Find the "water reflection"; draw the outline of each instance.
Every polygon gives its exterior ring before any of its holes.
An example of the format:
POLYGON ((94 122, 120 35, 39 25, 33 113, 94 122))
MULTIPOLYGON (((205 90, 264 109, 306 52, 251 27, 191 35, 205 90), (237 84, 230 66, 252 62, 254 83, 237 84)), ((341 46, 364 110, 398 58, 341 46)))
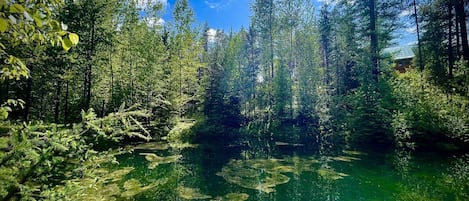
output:
POLYGON ((438 157, 434 155, 414 155, 410 152, 376 153, 372 152, 364 153, 346 150, 337 154, 322 155, 309 150, 304 146, 272 142, 266 144, 260 140, 253 140, 230 145, 202 145, 197 147, 189 146, 182 148, 152 149, 140 149, 133 152, 119 157, 121 167, 133 167, 134 169, 127 175, 127 179, 137 179, 142 186, 152 184, 156 181, 160 181, 157 186, 136 196, 134 200, 275 200, 279 201, 304 200, 421 200, 469 200, 468 192, 469 188, 469 154, 463 157, 449 158, 444 156, 438 157), (167 160, 151 169, 147 167, 153 162, 147 160, 152 154, 167 160))

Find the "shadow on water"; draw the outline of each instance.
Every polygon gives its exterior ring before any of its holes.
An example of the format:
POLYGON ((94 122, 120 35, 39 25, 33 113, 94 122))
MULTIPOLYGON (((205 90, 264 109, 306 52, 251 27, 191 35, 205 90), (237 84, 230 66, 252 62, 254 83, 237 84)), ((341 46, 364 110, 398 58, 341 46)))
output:
POLYGON ((168 146, 157 149, 142 148, 130 153, 119 156, 120 167, 130 166, 136 168, 126 177, 139 179, 144 184, 160 180, 160 185, 137 196, 135 200, 275 200, 279 201, 306 200, 348 200, 352 201, 369 200, 469 200, 469 155, 455 157, 434 153, 414 153, 403 150, 382 151, 370 150, 364 152, 342 150, 329 154, 319 154, 319 150, 307 144, 270 140, 263 138, 247 138, 227 141, 220 139, 212 139, 196 146, 168 146), (143 153, 152 153, 160 157, 180 155, 182 157, 172 162, 158 164, 150 169, 150 162, 143 153))

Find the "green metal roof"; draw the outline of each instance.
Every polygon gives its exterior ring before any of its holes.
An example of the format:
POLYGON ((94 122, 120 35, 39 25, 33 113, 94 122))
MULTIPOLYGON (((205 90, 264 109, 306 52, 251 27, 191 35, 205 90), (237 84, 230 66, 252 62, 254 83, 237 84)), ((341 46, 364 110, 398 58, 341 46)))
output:
POLYGON ((415 57, 415 54, 413 50, 414 46, 409 45, 407 46, 402 46, 387 48, 383 50, 383 56, 390 56, 395 60, 410 59, 415 57))

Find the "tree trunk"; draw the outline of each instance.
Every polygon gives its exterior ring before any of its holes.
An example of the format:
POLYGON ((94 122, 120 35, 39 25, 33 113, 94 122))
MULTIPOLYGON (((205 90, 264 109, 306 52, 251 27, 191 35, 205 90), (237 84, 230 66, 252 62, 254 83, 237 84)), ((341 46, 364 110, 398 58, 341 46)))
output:
POLYGON ((85 77, 85 100, 84 109, 87 110, 90 108, 91 98, 92 77, 92 67, 93 63, 92 61, 95 49, 95 26, 96 20, 94 14, 91 18, 90 36, 89 43, 89 47, 87 53, 87 61, 88 63, 86 68, 85 77))
POLYGON ((448 57, 448 65, 449 78, 452 79, 453 77, 454 55, 453 54, 453 32, 452 28, 453 20, 453 13, 452 15, 453 6, 450 0, 448 3, 448 53, 447 51, 448 57))
POLYGON ((335 77, 335 93, 333 93, 337 96, 341 94, 341 76, 340 59, 338 55, 339 53, 339 46, 338 42, 337 35, 335 35, 335 43, 334 48, 336 56, 335 58, 336 62, 335 77))
POLYGON ((2 87, 3 89, 3 86, 0 86, 0 104, 3 104, 7 99, 8 101, 9 93, 9 82, 8 80, 4 80, 4 84, 3 85, 5 86, 3 91, 2 87))
POLYGON ((55 102, 54 117, 54 121, 57 125, 59 122, 60 105, 61 86, 61 81, 59 80, 57 80, 56 87, 56 93, 55 102))
POLYGON ((178 56, 179 62, 178 60, 179 76, 179 100, 181 104, 177 105, 178 109, 177 107, 178 112, 178 116, 182 118, 182 104, 183 100, 182 99, 182 81, 183 83, 182 72, 183 68, 182 64, 180 60, 182 59, 181 47, 178 47, 178 56))
POLYGON ((270 0, 269 20, 270 38, 270 50, 271 74, 271 81, 273 81, 274 77, 274 49, 273 26, 274 21, 273 16, 273 9, 274 3, 273 5, 273 0, 270 0))
MULTIPOLYGON (((3 98, 3 94, 6 94, 6 92, 3 92, 3 86, 0 82, 0 104, 3 104, 4 100, 3 98)), ((5 85, 8 83, 6 81, 8 80, 4 80, 5 85)))
MULTIPOLYGON (((24 121, 27 122, 30 120, 30 112, 32 96, 32 89, 33 81, 32 76, 30 76, 27 81, 26 96, 25 100, 24 117, 24 121)), ((32 74, 33 70, 33 66, 29 66, 30 74, 32 74)))
POLYGON ((326 91, 327 95, 330 95, 331 80, 330 63, 329 57, 330 55, 330 26, 331 26, 329 18, 329 11, 327 3, 322 9, 321 13, 322 21, 320 25, 321 33, 322 58, 323 62, 322 64, 324 68, 324 82, 326 86, 326 91))
POLYGON ((63 119, 65 126, 68 122, 69 124, 69 117, 68 119, 69 114, 68 107, 69 89, 69 83, 67 80, 66 85, 66 92, 65 96, 64 111, 64 119, 63 119))
POLYGON ((462 45, 464 59, 467 61, 469 61, 469 51, 468 36, 466 22, 466 14, 464 10, 464 0, 458 0, 458 4, 456 7, 456 15, 458 15, 459 24, 460 28, 460 33, 462 45))
POLYGON ((459 60, 461 57, 461 45, 460 30, 459 17, 456 12, 455 18, 456 17, 455 29, 456 43, 456 47, 455 45, 456 50, 456 54, 455 52, 457 58, 455 59, 459 60))
POLYGON ((102 117, 104 117, 105 113, 105 100, 102 100, 101 110, 100 115, 102 117))
MULTIPOLYGON (((129 50, 128 54, 130 55, 129 66, 129 72, 130 90, 130 101, 129 99, 130 104, 133 104, 134 98, 134 64, 133 52, 132 45, 129 45, 129 50)), ((131 36, 129 33, 129 40, 131 36)))
POLYGON ((420 30, 417 12, 417 7, 416 0, 413 0, 414 14, 415 21, 416 27, 417 37, 418 47, 419 65, 419 69, 422 73, 424 69, 423 58, 422 48, 420 34, 420 30))
POLYGON ((272 108, 274 104, 273 89, 274 71, 274 38, 273 25, 274 21, 273 14, 273 5, 274 7, 273 1, 275 0, 270 0, 269 20, 270 38, 269 36, 270 42, 270 65, 271 77, 269 91, 269 107, 272 108))
POLYGON ((370 36, 370 49, 372 68, 372 77, 374 81, 378 81, 379 74, 378 57, 378 36, 376 24, 377 23, 376 6, 376 0, 369 0, 369 5, 368 3, 369 9, 369 14, 370 22, 369 26, 370 36))
MULTIPOLYGON (((293 39, 294 31, 295 31, 294 26, 292 22, 290 22, 290 28, 289 39, 290 47, 289 52, 290 50, 289 61, 289 72, 288 74, 291 81, 291 83, 290 90, 293 91, 294 81, 292 78, 293 78, 293 72, 295 67, 294 50, 294 43, 293 39)), ((289 102, 290 111, 289 113, 290 117, 288 118, 293 119, 294 110, 293 109, 294 93, 290 94, 292 95, 289 102)), ((289 10, 292 11, 292 8, 291 1, 288 1, 289 10)), ((293 18, 293 16, 289 16, 292 20, 293 18)), ((293 12, 289 14, 292 15, 293 15, 293 12)))
POLYGON ((112 63, 112 51, 110 51, 109 56, 109 60, 110 74, 111 78, 110 83, 110 105, 111 105, 108 109, 108 110, 110 109, 112 110, 114 106, 114 93, 113 89, 114 83, 114 73, 112 63))
POLYGON ((40 99, 39 97, 40 103, 39 103, 40 105, 38 117, 41 119, 45 118, 44 117, 44 96, 45 92, 44 94, 43 89, 41 89, 40 94, 40 99))

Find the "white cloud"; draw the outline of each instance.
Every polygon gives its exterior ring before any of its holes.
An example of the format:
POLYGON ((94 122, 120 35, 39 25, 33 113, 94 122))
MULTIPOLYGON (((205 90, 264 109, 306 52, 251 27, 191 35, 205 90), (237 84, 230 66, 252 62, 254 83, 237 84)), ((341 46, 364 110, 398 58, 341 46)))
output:
POLYGON ((415 45, 418 45, 418 42, 416 41, 412 41, 405 44, 409 46, 415 45))
POLYGON ((168 5, 168 1, 166 0, 137 0, 136 3, 137 8, 142 9, 146 9, 146 8, 154 6, 160 4, 164 7, 166 7, 168 5))
POLYGON ((399 17, 405 17, 409 16, 413 14, 413 10, 412 8, 414 7, 410 7, 402 11, 399 15, 399 17))
MULTIPOLYGON (((320 3, 331 4, 332 4, 336 3, 332 0, 315 0, 320 3)), ((354 4, 354 0, 348 0, 347 3, 353 2, 354 4)))
POLYGON ((231 3, 234 0, 204 0, 204 2, 209 8, 214 9, 220 9, 226 7, 228 7, 231 3))
POLYGON ((210 28, 211 29, 207 30, 208 42, 212 43, 215 42, 217 33, 218 33, 218 31, 214 29, 210 28))
POLYGON ((165 24, 165 20, 161 18, 157 20, 156 24, 162 26, 165 24))
POLYGON ((258 73, 256 77, 257 84, 258 83, 263 83, 264 82, 264 78, 262 74, 258 73))
POLYGON ((405 28, 405 31, 408 33, 416 33, 416 26, 412 26, 412 27, 405 28))
POLYGON ((148 17, 150 18, 145 18, 145 20, 148 26, 152 27, 155 26, 163 26, 165 24, 165 20, 161 18, 148 17))
POLYGON ((205 0, 204 3, 210 8, 214 9, 219 7, 220 5, 220 3, 210 2, 212 1, 205 0))

